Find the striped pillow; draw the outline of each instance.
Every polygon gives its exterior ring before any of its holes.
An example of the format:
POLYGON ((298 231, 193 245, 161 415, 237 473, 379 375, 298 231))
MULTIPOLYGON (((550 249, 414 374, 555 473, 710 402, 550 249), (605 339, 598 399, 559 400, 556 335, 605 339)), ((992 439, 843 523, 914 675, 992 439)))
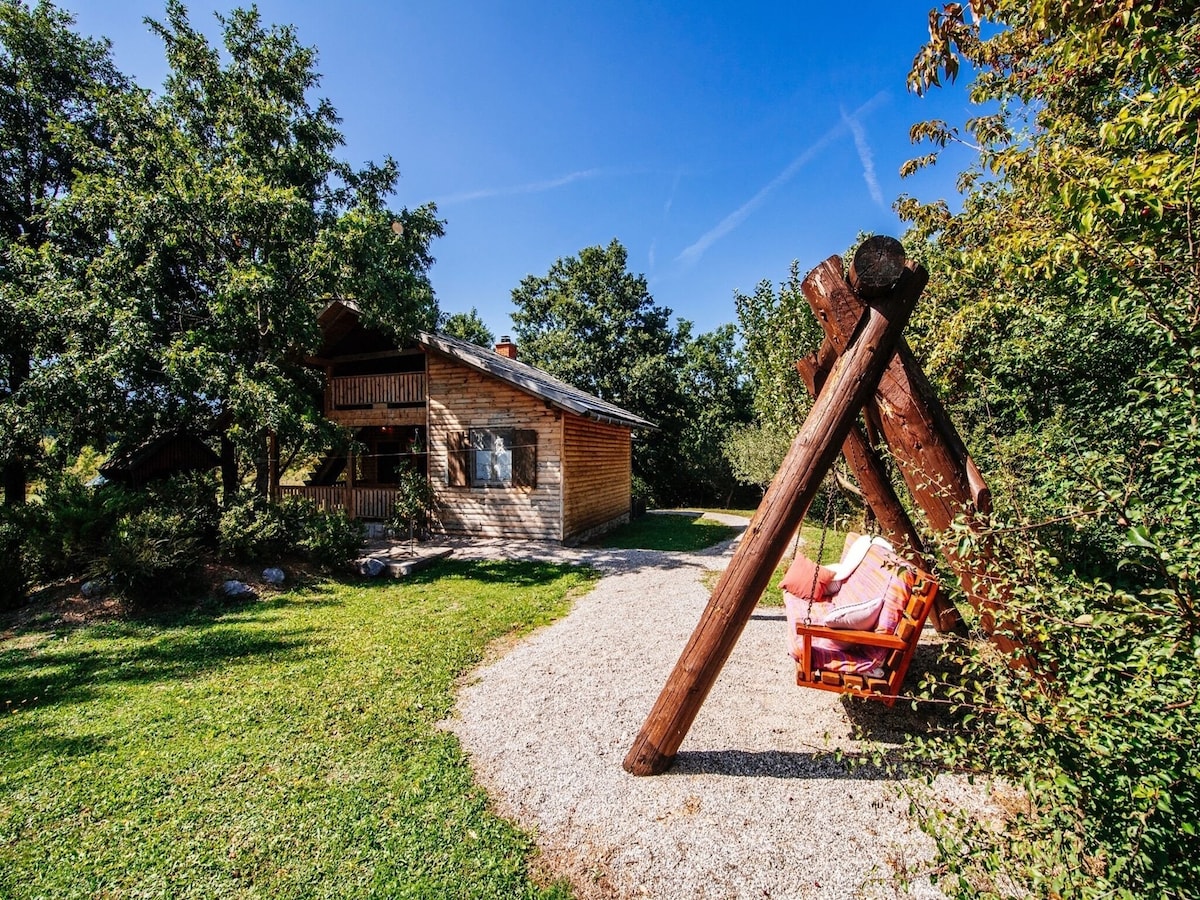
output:
POLYGON ((885 596, 880 596, 849 602, 838 602, 814 604, 814 623, 835 629, 868 630, 875 626, 885 602, 885 596))

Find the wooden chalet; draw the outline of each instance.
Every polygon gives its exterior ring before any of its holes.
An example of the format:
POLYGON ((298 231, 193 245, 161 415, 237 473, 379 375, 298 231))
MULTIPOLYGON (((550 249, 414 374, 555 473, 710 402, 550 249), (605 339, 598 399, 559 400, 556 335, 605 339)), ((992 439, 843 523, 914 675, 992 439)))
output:
POLYGON ((441 334, 420 333, 411 346, 399 347, 383 333, 363 326, 354 303, 335 300, 319 316, 324 346, 309 362, 325 370, 324 415, 352 431, 358 451, 325 459, 304 485, 279 486, 279 494, 304 496, 362 519, 386 520, 392 514, 396 481, 406 467, 427 477, 436 497, 437 517, 432 528, 443 533, 577 542, 629 520, 631 509, 631 451, 633 430, 654 427, 652 423, 556 379, 516 358, 516 347, 505 337, 494 351, 441 334))

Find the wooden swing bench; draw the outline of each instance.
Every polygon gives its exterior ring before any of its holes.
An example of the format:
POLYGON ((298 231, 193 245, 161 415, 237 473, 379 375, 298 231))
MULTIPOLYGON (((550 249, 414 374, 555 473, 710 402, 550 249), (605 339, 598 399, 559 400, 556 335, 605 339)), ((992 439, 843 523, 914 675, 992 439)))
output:
MULTIPOLYGON (((970 602, 980 614, 980 624, 1005 654, 1021 646, 995 618, 1006 599, 992 592, 985 572, 995 551, 980 518, 991 505, 987 486, 901 332, 929 277, 923 267, 906 258, 903 246, 893 238, 875 236, 861 244, 847 273, 840 258, 834 255, 810 271, 800 286, 825 334, 820 349, 796 364, 814 398, 813 405, 700 619, 624 761, 625 770, 637 775, 659 774, 667 769, 803 518, 836 457, 843 454, 883 532, 905 560, 931 557, 896 493, 877 447, 886 445, 913 499, 935 535, 952 535, 951 526, 962 514, 978 545, 974 553, 962 556, 953 542, 943 537, 941 551, 970 602)), ((796 630, 804 651, 797 654, 798 685, 874 698, 894 704, 927 617, 940 632, 960 628, 958 613, 929 575, 917 568, 917 576, 894 631, 858 632, 800 624, 796 630), (813 641, 823 638, 886 649, 882 677, 813 666, 813 641)))
POLYGON ((799 640, 796 674, 797 685, 879 700, 889 707, 895 703, 938 590, 938 585, 929 574, 917 569, 915 583, 909 594, 907 603, 893 632, 839 629, 798 621, 794 627, 799 640), (882 674, 849 672, 814 665, 812 641, 816 638, 823 638, 846 645, 883 648, 889 651, 880 666, 882 674))

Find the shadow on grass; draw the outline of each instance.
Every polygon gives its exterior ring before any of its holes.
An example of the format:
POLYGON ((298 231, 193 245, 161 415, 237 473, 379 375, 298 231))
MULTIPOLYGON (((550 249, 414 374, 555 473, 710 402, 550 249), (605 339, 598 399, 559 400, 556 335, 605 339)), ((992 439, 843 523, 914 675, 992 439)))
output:
POLYGON ((172 630, 157 636, 133 625, 99 626, 86 647, 42 645, 34 652, 17 649, 0 652, 0 701, 12 710, 82 702, 98 695, 105 684, 141 684, 180 680, 266 657, 281 661, 308 655, 319 643, 310 629, 264 635, 235 622, 221 622, 201 630, 172 630), (126 639, 141 640, 141 644, 104 646, 107 642, 126 639))
POLYGON ((504 584, 522 588, 548 585, 568 574, 584 572, 589 573, 589 577, 599 577, 588 567, 570 563, 559 563, 537 560, 458 560, 447 558, 434 563, 426 568, 406 576, 398 581, 386 578, 360 583, 365 588, 387 589, 402 585, 429 585, 443 578, 456 578, 476 581, 491 585, 504 584))
POLYGON ((47 731, 43 726, 20 722, 6 729, 6 742, 13 756, 30 757, 50 757, 56 760, 79 759, 109 751, 116 745, 116 741, 109 737, 68 735, 47 731))

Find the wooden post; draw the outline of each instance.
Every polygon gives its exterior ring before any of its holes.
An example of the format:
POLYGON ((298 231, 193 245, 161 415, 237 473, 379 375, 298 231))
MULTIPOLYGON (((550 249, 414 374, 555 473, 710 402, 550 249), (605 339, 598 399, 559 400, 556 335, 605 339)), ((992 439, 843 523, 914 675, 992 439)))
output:
MULTIPOLYGON (((728 568, 721 576, 700 619, 667 682, 624 761, 624 769, 636 775, 659 774, 669 766, 812 501, 864 403, 874 394, 880 375, 892 357, 904 326, 929 276, 922 267, 905 269, 905 276, 893 291, 873 302, 837 363, 751 522, 728 568)), ((840 258, 833 256, 813 270, 806 279, 819 292, 846 288, 840 258)))
MULTIPOLYGON (((914 501, 924 510, 931 526, 937 533, 946 533, 958 515, 984 513, 990 506, 990 494, 952 423, 904 339, 899 340, 897 351, 881 378, 874 403, 867 404, 868 418, 877 420, 884 439, 896 459, 914 501)), ((1003 604, 1004 597, 995 596, 987 571, 995 556, 985 539, 978 553, 969 558, 960 557, 951 543, 944 544, 942 549, 961 582, 965 594, 981 615, 981 625, 988 634, 995 632, 995 613, 1003 604)), ((835 350, 848 348, 865 303, 845 284, 832 291, 811 290, 806 282, 802 288, 835 350)), ((1005 653, 1020 649, 1020 644, 1002 635, 993 635, 993 642, 1005 653)), ((982 528, 975 527, 976 535, 982 535, 982 528)))
POLYGON ((347 456, 346 475, 346 482, 344 506, 347 517, 352 519, 356 517, 355 500, 355 481, 356 459, 352 444, 347 456))
POLYGON ((898 281, 905 267, 906 257, 902 243, 893 237, 878 235, 865 240, 857 250, 848 271, 848 282, 857 295, 868 299, 886 294, 898 281))
MULTIPOLYGON (((861 427, 856 422, 851 428, 843 445, 843 454, 862 491, 863 498, 878 520, 887 537, 903 555, 914 560, 923 560, 926 552, 922 541, 914 525, 904 509, 889 479, 883 462, 869 442, 861 427)), ((829 374, 817 369, 814 355, 797 361, 796 368, 813 398, 818 396, 829 374)), ((923 567, 928 568, 927 561, 923 567)))
MULTIPOLYGON (((923 541, 895 491, 882 460, 868 436, 857 423, 851 429, 843 446, 843 454, 860 487, 868 509, 873 513, 888 540, 894 544, 902 555, 915 561, 920 560, 924 569, 932 572, 932 565, 923 541)), ((964 632, 965 626, 959 612, 945 592, 939 591, 935 598, 932 619, 935 629, 941 633, 964 632)), ((815 399, 829 374, 818 366, 819 354, 813 354, 796 362, 796 367, 810 393, 815 399)))

